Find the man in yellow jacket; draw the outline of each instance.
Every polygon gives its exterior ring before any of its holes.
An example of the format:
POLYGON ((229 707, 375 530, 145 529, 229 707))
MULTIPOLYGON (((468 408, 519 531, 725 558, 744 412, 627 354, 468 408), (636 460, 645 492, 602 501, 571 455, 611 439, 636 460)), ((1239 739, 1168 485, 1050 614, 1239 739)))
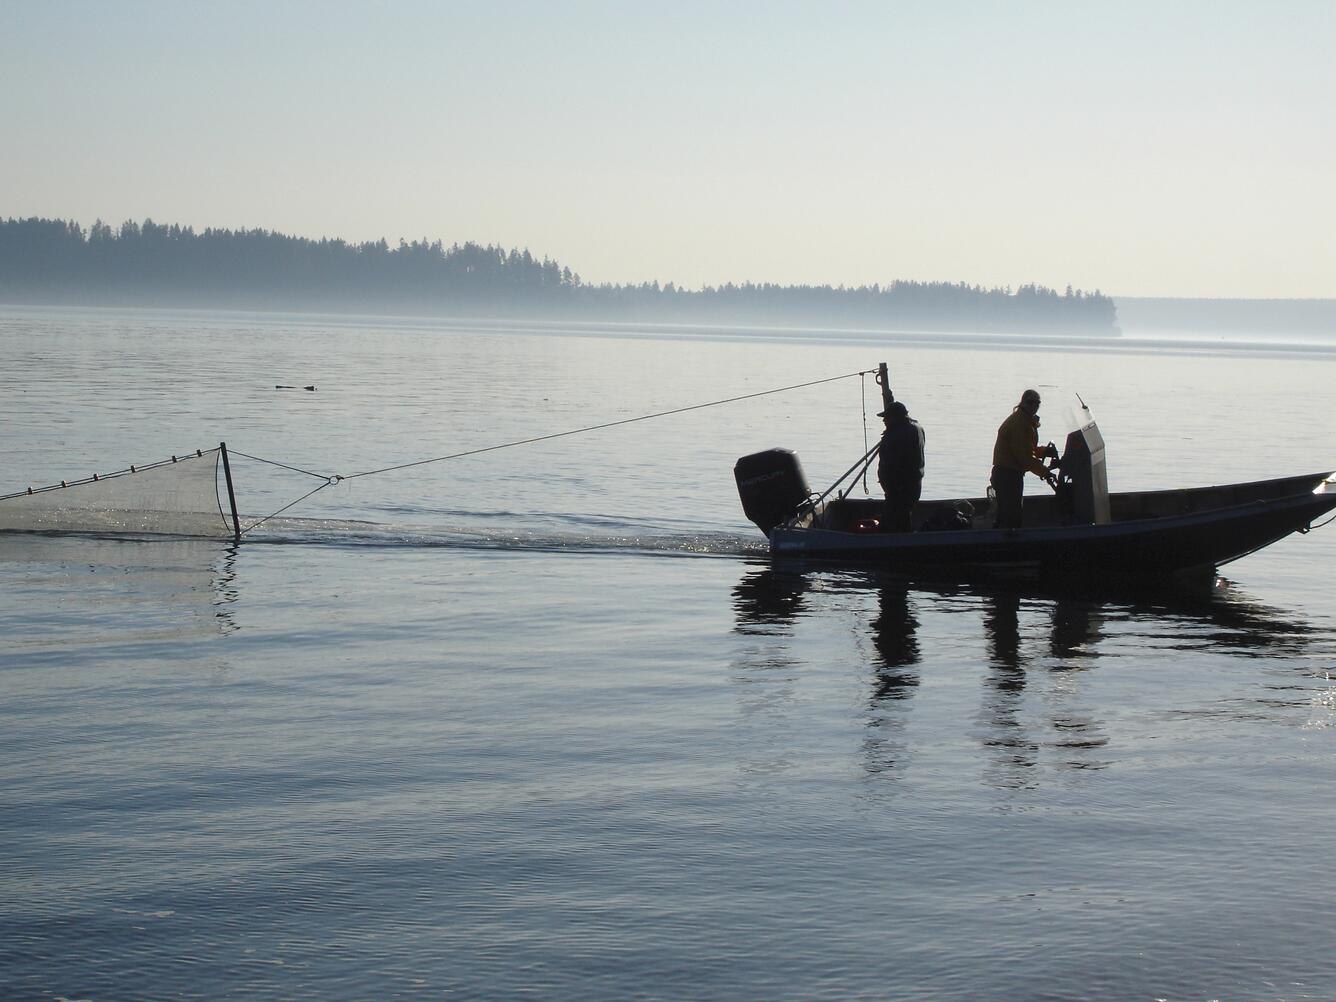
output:
POLYGON ((1025 473, 1030 472, 1044 479, 1051 487, 1055 485, 1054 473, 1044 467, 1038 441, 1040 395, 1034 389, 1026 389, 1019 403, 999 427, 993 455, 993 465, 990 481, 996 496, 996 517, 994 528, 1019 529, 1022 521, 1022 503, 1025 473))

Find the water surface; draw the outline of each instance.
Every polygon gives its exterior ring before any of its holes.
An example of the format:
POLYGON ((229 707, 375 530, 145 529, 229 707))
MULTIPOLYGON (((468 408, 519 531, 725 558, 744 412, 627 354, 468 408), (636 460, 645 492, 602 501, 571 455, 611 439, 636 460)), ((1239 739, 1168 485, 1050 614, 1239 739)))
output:
MULTIPOLYGON (((1336 983, 1324 875, 1332 851, 1336 646, 1336 525, 1285 542, 1225 569, 1230 584, 1210 598, 1149 603, 912 586, 861 571, 773 569, 738 509, 730 468, 738 455, 779 444, 796 450, 821 488, 863 452, 865 394, 875 435, 875 388, 853 380, 331 486, 235 545, 225 541, 0 535, 0 855, 0 980, 5 998, 706 998, 1327 999, 1336 983)), ((979 494, 996 426, 1024 387, 1080 392, 1102 423, 1114 490, 1205 484, 1334 468, 1331 353, 1000 341, 949 345, 765 332, 521 328, 216 314, 2 311, 4 492, 217 444, 324 474, 345 474, 870 368, 887 359, 899 394, 929 431, 928 496, 979 494)), ((301 474, 240 458, 234 463, 243 511, 268 515, 316 483, 301 474)))

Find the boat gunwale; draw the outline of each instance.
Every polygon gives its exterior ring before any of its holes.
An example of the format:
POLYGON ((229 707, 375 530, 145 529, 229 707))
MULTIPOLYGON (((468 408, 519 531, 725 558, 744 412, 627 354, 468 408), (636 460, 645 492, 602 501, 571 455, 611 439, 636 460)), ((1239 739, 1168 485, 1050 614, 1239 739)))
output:
MULTIPOLYGON (((1198 527, 1235 520, 1263 510, 1314 507, 1314 518, 1336 507, 1336 492, 1326 490, 1334 473, 1324 473, 1200 489, 1205 490, 1253 486, 1290 481, 1314 481, 1315 488, 1275 498, 1256 499, 1235 505, 1178 514, 1137 518, 1098 524, 1091 523, 998 529, 990 527, 915 531, 904 533, 868 533, 812 526, 783 525, 773 528, 770 539, 772 553, 790 549, 818 555, 824 550, 865 551, 869 553, 905 551, 942 547, 970 548, 988 545, 1040 542, 1062 543, 1096 539, 1103 541, 1120 536, 1137 536, 1187 527, 1198 527), (829 546, 783 545, 789 539, 841 541, 829 546)), ((1173 494, 1167 492, 1128 492, 1125 496, 1153 493, 1173 494)))

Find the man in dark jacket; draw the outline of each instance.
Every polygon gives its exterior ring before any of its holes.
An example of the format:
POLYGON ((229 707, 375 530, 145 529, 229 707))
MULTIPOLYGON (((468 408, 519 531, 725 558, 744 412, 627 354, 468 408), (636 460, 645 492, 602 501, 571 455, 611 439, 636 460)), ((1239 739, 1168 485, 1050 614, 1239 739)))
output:
POLYGON ((878 479, 886 495, 885 515, 881 523, 881 530, 888 532, 905 532, 911 530, 913 508, 920 498, 925 465, 925 433, 918 423, 909 417, 905 404, 895 401, 878 415, 884 418, 885 428, 880 445, 878 469, 878 479))

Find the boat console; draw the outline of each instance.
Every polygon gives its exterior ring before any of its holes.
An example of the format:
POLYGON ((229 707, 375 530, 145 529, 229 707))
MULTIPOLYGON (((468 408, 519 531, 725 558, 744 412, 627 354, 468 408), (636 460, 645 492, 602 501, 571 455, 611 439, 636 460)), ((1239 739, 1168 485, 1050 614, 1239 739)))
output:
POLYGON ((1058 503, 1065 524, 1108 524, 1111 519, 1103 436, 1092 419, 1082 427, 1069 433, 1058 465, 1060 476, 1057 493, 1058 503))

